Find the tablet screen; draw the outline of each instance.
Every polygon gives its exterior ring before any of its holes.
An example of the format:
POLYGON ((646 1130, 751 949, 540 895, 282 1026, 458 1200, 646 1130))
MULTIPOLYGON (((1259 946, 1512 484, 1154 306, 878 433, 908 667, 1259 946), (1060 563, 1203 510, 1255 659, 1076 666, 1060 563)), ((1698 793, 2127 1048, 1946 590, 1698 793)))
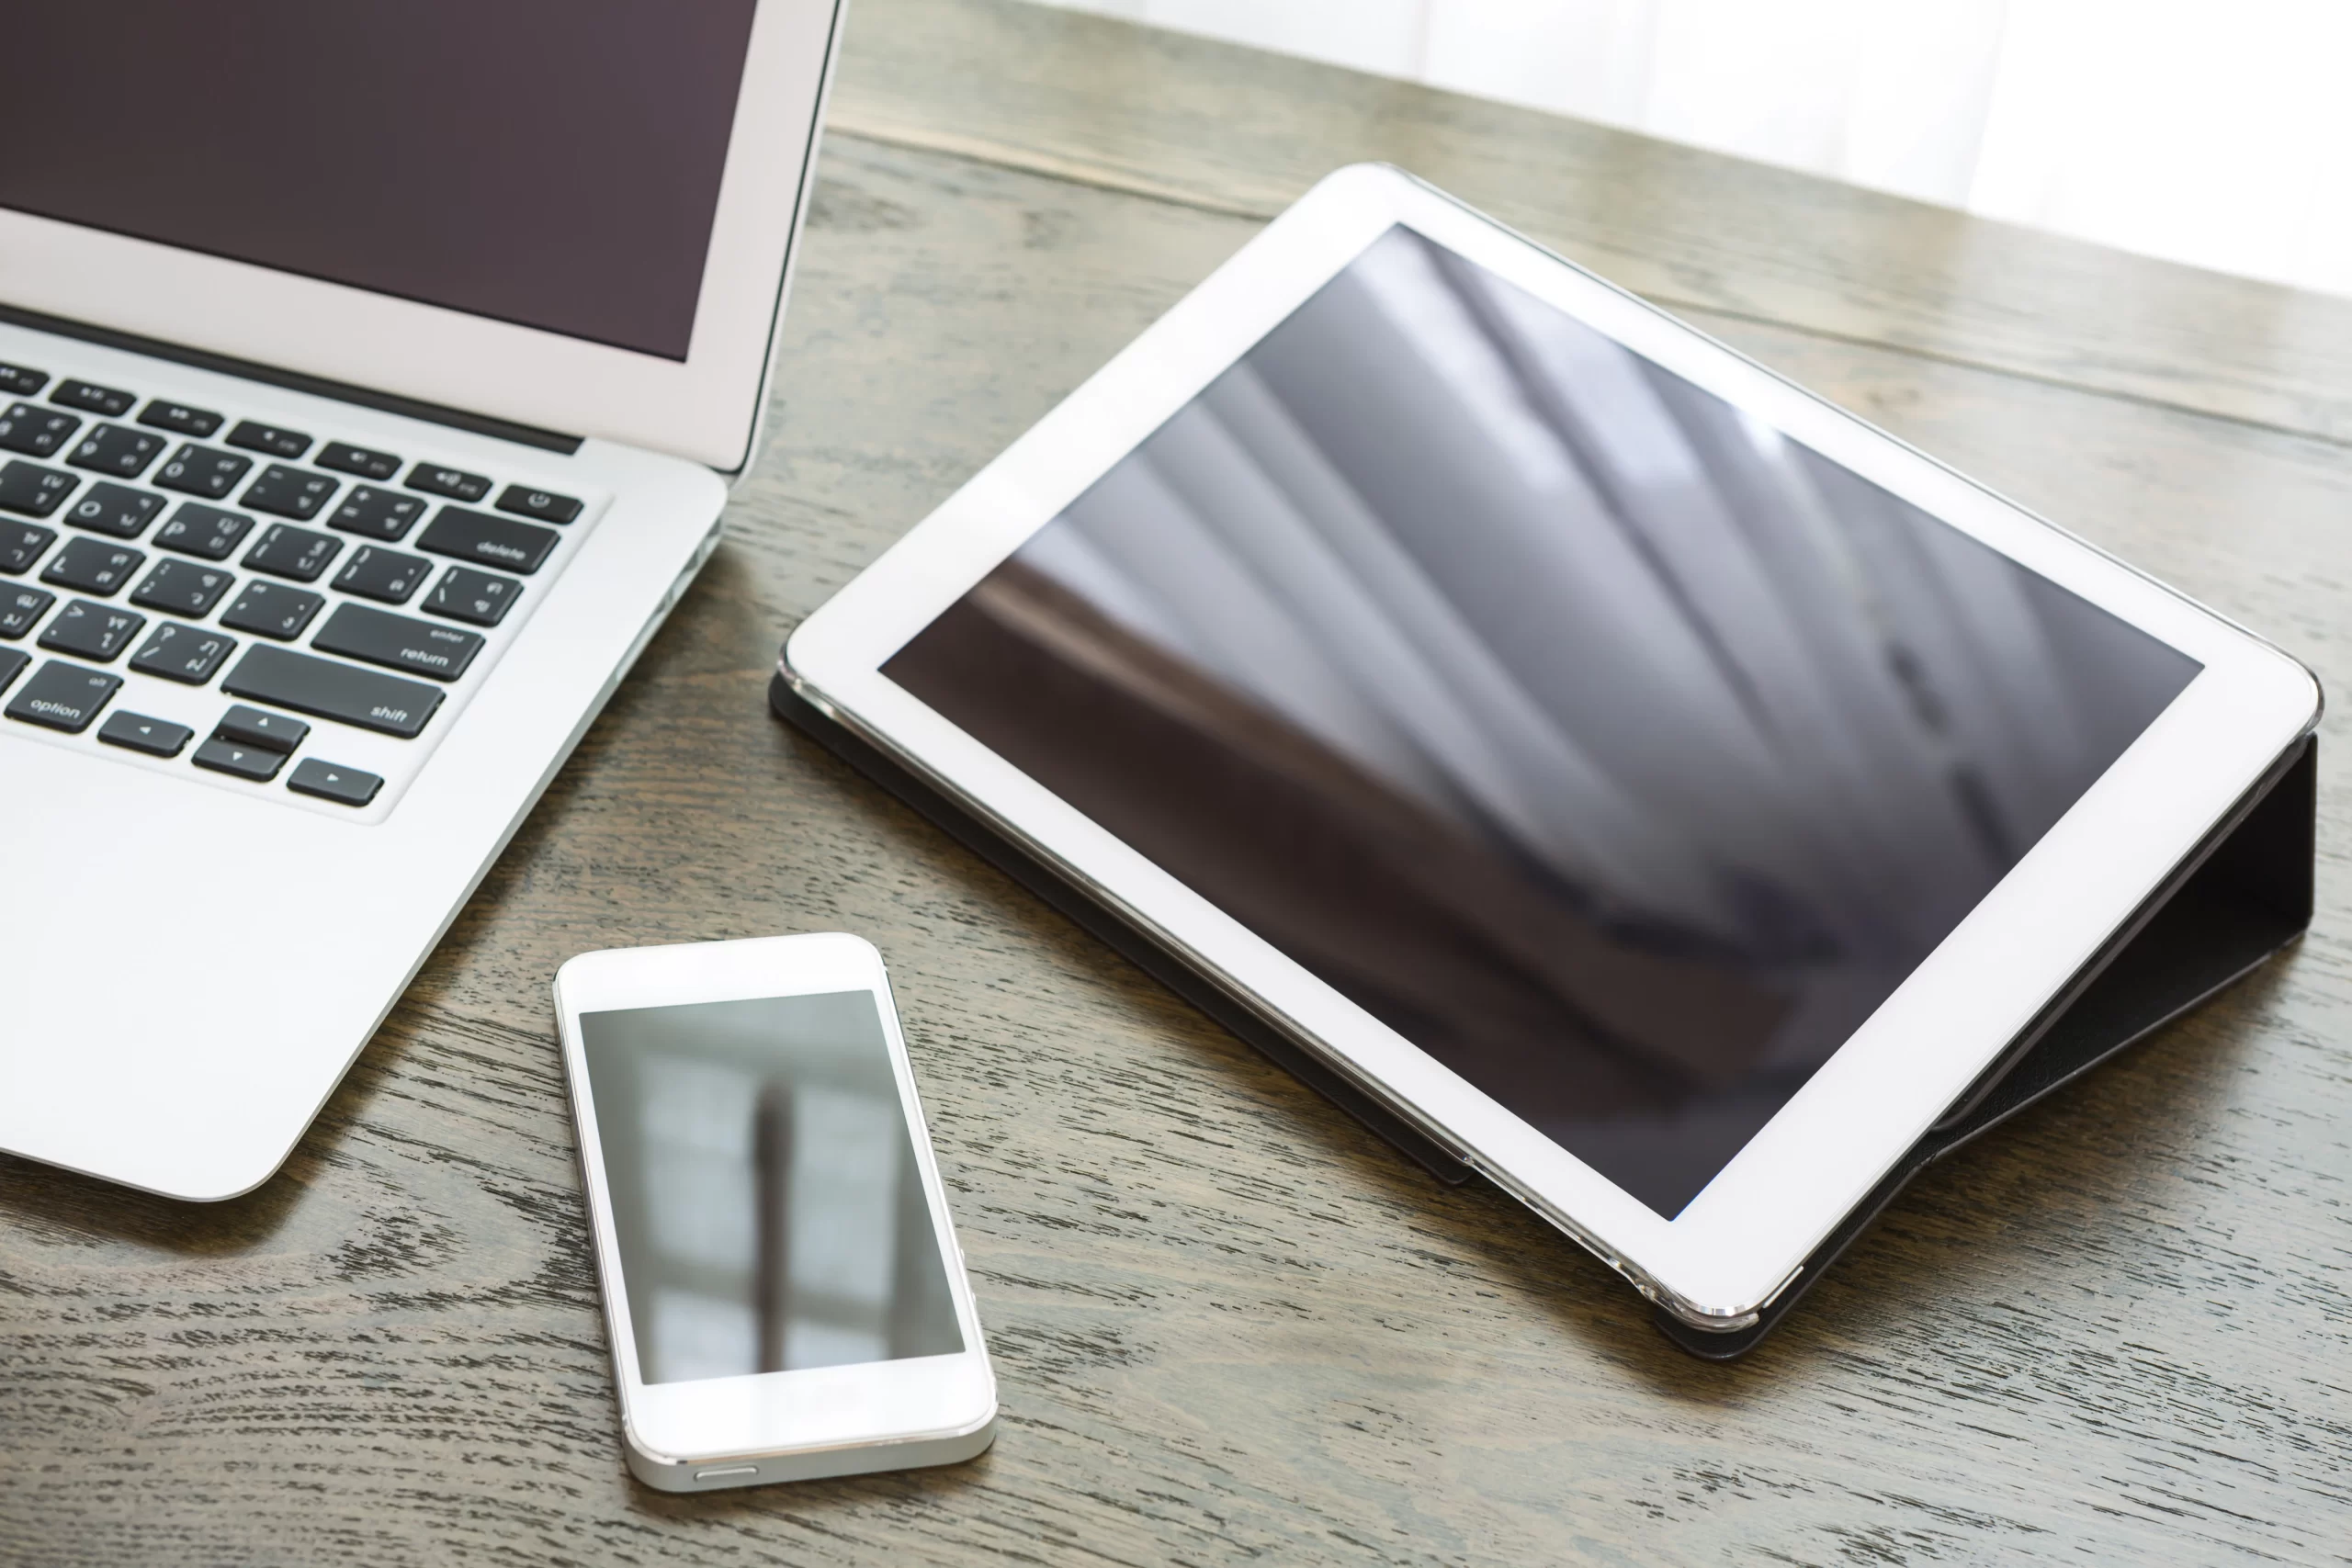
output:
POLYGON ((1663 1216, 1679 1213, 2196 675, 2197 662, 1412 231, 1393 229, 883 666, 889 677, 1663 1216))

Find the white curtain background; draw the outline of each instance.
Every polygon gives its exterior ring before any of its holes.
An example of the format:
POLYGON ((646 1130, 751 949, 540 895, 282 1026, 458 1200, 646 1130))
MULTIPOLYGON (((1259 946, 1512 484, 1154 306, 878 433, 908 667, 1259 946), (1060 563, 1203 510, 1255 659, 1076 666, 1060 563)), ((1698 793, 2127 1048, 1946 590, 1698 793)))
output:
POLYGON ((1600 121, 2177 261, 2302 287, 2352 295, 2352 0, 1043 0, 1303 55, 1600 121))

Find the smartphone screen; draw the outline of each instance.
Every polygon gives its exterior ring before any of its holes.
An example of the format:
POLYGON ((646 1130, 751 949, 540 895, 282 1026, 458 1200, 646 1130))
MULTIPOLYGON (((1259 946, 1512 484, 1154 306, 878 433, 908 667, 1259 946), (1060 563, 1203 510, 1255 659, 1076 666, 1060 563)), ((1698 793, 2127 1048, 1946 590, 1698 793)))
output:
POLYGON ((641 1382, 652 1384, 953 1354, 964 1351, 938 1230, 930 1213, 874 991, 854 990, 582 1013, 580 1033, 641 1382))

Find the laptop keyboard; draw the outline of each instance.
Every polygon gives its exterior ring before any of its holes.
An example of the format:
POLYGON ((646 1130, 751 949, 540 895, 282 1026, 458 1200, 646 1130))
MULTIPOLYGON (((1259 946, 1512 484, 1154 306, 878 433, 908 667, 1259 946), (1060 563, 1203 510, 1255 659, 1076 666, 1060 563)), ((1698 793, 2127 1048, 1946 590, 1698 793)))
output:
POLYGON ((580 498, 398 452, 7 362, 0 366, 0 730, 65 739, 234 787, 278 792, 355 812, 383 805, 388 774, 402 784, 559 570, 587 504, 580 498))

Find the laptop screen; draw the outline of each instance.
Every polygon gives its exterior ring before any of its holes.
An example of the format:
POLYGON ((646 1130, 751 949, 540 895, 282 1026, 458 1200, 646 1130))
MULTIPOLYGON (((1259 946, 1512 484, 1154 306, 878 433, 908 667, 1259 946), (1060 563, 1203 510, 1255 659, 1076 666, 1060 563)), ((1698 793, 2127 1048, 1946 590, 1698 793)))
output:
POLYGON ((8 23, 6 83, 0 107, 0 207, 677 360, 686 357, 757 0, 243 0, 213 6, 172 0, 74 0, 71 5, 17 7, 8 23))

